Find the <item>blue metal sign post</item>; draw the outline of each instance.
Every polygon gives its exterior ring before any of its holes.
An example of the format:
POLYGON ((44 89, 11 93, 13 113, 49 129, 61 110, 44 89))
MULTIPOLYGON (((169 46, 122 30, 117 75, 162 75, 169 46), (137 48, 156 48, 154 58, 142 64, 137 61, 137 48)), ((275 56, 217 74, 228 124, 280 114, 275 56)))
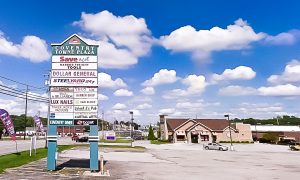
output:
POLYGON ((99 139, 98 132, 98 126, 94 125, 93 125, 91 126, 90 127, 90 134, 89 138, 90 144, 90 170, 93 171, 97 171, 99 170, 98 155, 98 143, 99 139))
POLYGON ((55 125, 49 125, 48 128, 48 138, 47 136, 48 144, 48 152, 47 165, 47 169, 50 170, 55 170, 56 168, 56 158, 57 140, 57 126, 55 125))
POLYGON ((50 90, 50 102, 49 106, 50 112, 48 126, 48 134, 47 139, 48 143, 48 147, 47 170, 56 170, 57 150, 57 126, 90 126, 89 143, 90 141, 90 169, 92 172, 99 171, 98 154, 98 144, 99 140, 98 133, 98 64, 98 59, 97 55, 98 45, 90 45, 83 41, 78 35, 74 34, 61 43, 57 44, 51 44, 52 48, 52 67, 49 86, 50 90))

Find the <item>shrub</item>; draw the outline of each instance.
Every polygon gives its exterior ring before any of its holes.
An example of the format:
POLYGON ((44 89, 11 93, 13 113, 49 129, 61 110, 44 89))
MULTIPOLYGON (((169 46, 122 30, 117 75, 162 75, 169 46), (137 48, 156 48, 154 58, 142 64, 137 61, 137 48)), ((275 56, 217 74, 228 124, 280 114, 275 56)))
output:
POLYGON ((154 134, 152 126, 151 125, 149 129, 148 140, 156 140, 156 138, 154 134))

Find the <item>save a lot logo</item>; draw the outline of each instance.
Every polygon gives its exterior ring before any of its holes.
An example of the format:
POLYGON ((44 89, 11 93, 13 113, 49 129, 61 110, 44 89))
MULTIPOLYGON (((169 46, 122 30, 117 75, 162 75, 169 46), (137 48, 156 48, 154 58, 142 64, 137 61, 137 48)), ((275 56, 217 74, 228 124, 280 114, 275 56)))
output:
POLYGON ((60 62, 67 62, 74 63, 85 62, 89 62, 89 58, 90 58, 89 56, 85 57, 72 57, 60 56, 60 62))

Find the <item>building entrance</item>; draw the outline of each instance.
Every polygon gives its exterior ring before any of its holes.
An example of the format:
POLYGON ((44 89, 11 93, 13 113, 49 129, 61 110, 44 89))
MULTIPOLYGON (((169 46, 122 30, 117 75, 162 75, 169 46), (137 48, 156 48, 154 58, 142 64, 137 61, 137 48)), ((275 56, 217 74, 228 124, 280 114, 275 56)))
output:
POLYGON ((198 143, 198 134, 191 134, 191 142, 194 143, 198 143))

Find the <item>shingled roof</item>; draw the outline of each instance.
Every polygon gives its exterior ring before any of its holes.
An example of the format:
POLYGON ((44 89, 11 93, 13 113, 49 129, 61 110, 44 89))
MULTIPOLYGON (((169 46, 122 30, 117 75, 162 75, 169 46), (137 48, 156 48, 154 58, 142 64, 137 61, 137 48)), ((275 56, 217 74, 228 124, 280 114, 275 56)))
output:
POLYGON ((166 119, 168 130, 173 130, 188 120, 187 118, 185 119, 170 119, 168 118, 166 119))
MULTIPOLYGON (((192 119, 206 126, 214 131, 221 131, 228 127, 228 120, 224 119, 192 119)), ((173 130, 188 120, 189 120, 188 118, 180 119, 170 118, 168 118, 166 119, 168 130, 173 130)), ((231 127, 235 129, 235 127, 232 123, 231 126, 231 127)))
POLYGON ((224 119, 195 119, 195 121, 200 123, 206 126, 215 131, 220 130, 222 130, 226 128, 227 126, 228 128, 228 120, 224 119))

